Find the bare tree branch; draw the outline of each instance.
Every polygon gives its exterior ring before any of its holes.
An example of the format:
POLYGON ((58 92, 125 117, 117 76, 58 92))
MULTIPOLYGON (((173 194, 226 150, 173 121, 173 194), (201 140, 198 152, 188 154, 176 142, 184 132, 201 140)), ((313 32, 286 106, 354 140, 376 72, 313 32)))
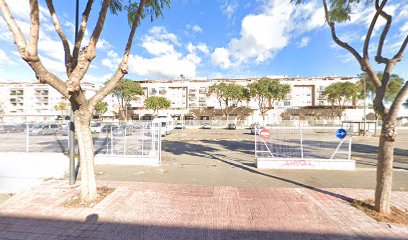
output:
POLYGON ((30 3, 31 28, 30 33, 30 48, 34 49, 30 53, 27 48, 27 43, 25 38, 18 25, 12 15, 7 5, 4 0, 0 0, 0 8, 3 18, 6 22, 9 28, 13 35, 14 40, 17 47, 22 58, 26 61, 36 74, 37 79, 41 82, 45 82, 54 88, 58 91, 64 96, 68 98, 69 96, 65 83, 65 82, 60 79, 45 69, 38 57, 38 47, 39 25, 39 14, 38 1, 36 4, 36 0, 31 0, 30 3))
POLYGON ((341 47, 347 50, 360 62, 362 62, 362 58, 358 52, 355 49, 345 42, 340 40, 337 36, 334 22, 331 21, 330 13, 327 6, 326 0, 323 0, 323 2, 325 13, 326 20, 331 30, 332 37, 335 42, 341 47))
POLYGON ((401 47, 397 54, 393 57, 392 61, 395 63, 401 61, 404 52, 408 43, 408 35, 407 35, 402 45, 401 46, 401 47))
POLYGON ((23 59, 27 58, 26 57, 27 51, 27 43, 23 33, 22 32, 20 28, 17 24, 15 20, 10 11, 8 6, 4 0, 0 0, 0 9, 3 18, 6 22, 10 31, 11 31, 14 37, 14 40, 19 52, 23 59))
POLYGON ((381 34, 377 50, 377 54, 375 58, 375 59, 378 63, 382 63, 387 64, 389 61, 389 59, 382 56, 382 50, 384 45, 385 39, 387 35, 391 25, 392 19, 392 17, 383 10, 384 7, 387 2, 387 0, 382 1, 381 6, 379 4, 379 0, 376 0, 375 5, 377 11, 376 15, 379 13, 386 21, 386 25, 385 25, 381 34))
POLYGON ((96 104, 103 99, 116 87, 119 82, 128 71, 128 67, 127 65, 130 52, 132 46, 133 40, 136 30, 139 25, 140 21, 146 1, 147 0, 141 0, 138 7, 137 13, 132 24, 132 26, 124 52, 121 62, 117 69, 115 73, 109 81, 90 99, 89 104, 89 109, 93 109, 96 104))
POLYGON ((395 99, 390 108, 390 110, 388 114, 388 118, 391 119, 393 119, 397 117, 399 110, 403 103, 403 102, 408 95, 408 82, 405 82, 405 84, 401 89, 397 95, 395 99))
POLYGON ((46 0, 47 5, 52 19, 55 27, 55 29, 59 36, 62 42, 64 50, 65 56, 65 63, 67 75, 71 72, 73 67, 72 56, 71 56, 69 43, 62 29, 57 15, 52 0, 46 0))
POLYGON ((374 85, 377 87, 381 86, 381 82, 376 74, 374 69, 370 65, 369 61, 364 61, 364 60, 356 50, 347 43, 343 41, 340 40, 337 36, 334 22, 331 21, 330 12, 328 8, 326 0, 323 0, 323 4, 325 12, 325 17, 328 24, 331 30, 332 38, 336 44, 350 52, 356 59, 360 65, 362 71, 366 72, 373 81, 374 85))
POLYGON ((71 92, 80 91, 80 82, 84 76, 88 69, 92 61, 96 55, 96 45, 97 43, 103 28, 107 13, 110 2, 110 0, 104 0, 100 11, 99 16, 90 41, 89 45, 85 49, 81 51, 79 55, 78 54, 77 64, 71 74, 70 78, 67 82, 68 91, 71 92))
POLYGON ((81 45, 83 39, 87 24, 94 0, 88 0, 86 7, 82 15, 82 19, 80 27, 78 33, 74 48, 73 52, 74 66, 75 67, 76 67, 79 53, 81 45))
POLYGON ((39 29, 39 9, 38 0, 30 0, 30 32, 29 41, 28 52, 29 58, 32 58, 31 61, 39 61, 38 56, 38 49, 39 29))
MULTIPOLYGON (((89 44, 88 49, 95 51, 96 45, 100 37, 105 21, 109 5, 111 0, 104 0, 97 22, 97 23, 93 31, 89 44)), ((94 55, 90 55, 89 57, 95 57, 94 55)))

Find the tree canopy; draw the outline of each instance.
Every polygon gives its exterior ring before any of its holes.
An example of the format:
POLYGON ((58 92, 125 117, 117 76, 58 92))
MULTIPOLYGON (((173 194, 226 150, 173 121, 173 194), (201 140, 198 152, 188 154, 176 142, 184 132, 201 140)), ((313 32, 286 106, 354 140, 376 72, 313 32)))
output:
POLYGON ((154 114, 156 115, 157 114, 159 110, 166 109, 170 108, 172 102, 165 97, 156 96, 152 96, 147 98, 146 98, 144 102, 145 108, 148 109, 154 110, 154 114))
POLYGON ((95 106, 95 110, 98 116, 100 117, 106 112, 108 108, 108 104, 105 102, 98 102, 95 106))
POLYGON ((134 81, 129 79, 124 78, 120 80, 119 84, 113 91, 112 95, 117 98, 119 105, 120 110, 120 114, 122 118, 127 119, 127 108, 130 102, 133 101, 137 100, 140 96, 144 94, 144 91, 140 84, 134 81))
POLYGON ((250 96, 256 99, 259 109, 264 121, 264 115, 269 109, 273 107, 275 101, 278 101, 286 98, 286 97, 291 91, 290 85, 286 84, 282 84, 277 80, 272 80, 267 78, 263 78, 256 82, 252 83, 248 85, 250 96))
MULTIPOLYGON (((405 81, 403 78, 396 74, 390 74, 390 79, 385 91, 384 101, 388 103, 392 102, 395 98, 402 87, 405 81)), ((368 74, 364 73, 363 73, 359 75, 360 80, 359 85, 359 86, 361 98, 365 97, 364 96, 364 80, 366 84, 367 97, 374 99, 376 92, 376 88, 372 81, 370 81, 368 74)), ((383 77, 383 73, 381 72, 377 72, 378 78, 382 79, 383 77)))
POLYGON ((221 82, 223 83, 215 84, 209 87, 207 96, 214 95, 217 99, 221 107, 223 107, 223 112, 227 119, 228 120, 230 113, 236 109, 243 100, 249 99, 249 94, 247 90, 242 86, 237 84, 231 83, 227 83, 221 82))

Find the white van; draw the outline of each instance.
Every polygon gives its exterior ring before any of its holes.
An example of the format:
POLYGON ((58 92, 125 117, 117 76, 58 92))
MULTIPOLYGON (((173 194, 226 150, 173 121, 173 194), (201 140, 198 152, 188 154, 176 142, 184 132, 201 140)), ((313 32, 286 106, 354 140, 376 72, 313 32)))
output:
POLYGON ((159 117, 155 119, 154 118, 153 123, 159 123, 160 125, 161 132, 161 136, 165 136, 169 134, 173 131, 174 127, 174 121, 172 118, 168 117, 159 117))

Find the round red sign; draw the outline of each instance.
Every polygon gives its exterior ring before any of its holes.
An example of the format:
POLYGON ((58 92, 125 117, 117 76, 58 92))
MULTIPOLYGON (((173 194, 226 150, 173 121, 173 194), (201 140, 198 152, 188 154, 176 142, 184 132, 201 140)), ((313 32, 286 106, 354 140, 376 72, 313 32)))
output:
POLYGON ((259 134, 264 140, 269 139, 270 135, 270 131, 266 129, 264 129, 260 131, 259 134))

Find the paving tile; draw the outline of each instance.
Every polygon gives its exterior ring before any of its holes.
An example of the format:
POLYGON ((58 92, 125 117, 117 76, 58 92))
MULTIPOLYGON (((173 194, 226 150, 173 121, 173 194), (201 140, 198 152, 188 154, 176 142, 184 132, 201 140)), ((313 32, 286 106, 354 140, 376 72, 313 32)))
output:
MULTIPOLYGON (((92 209, 78 209, 66 208, 61 205, 63 201, 79 191, 78 187, 70 187, 66 181, 50 180, 39 187, 14 196, 0 207, 0 239, 107 239, 251 239, 378 239, 408 239, 408 227, 378 223, 349 205, 347 201, 351 198, 368 199, 373 197, 373 191, 360 189, 253 188, 241 188, 226 186, 205 186, 123 182, 102 182, 98 184, 116 188, 110 196, 92 209)), ((408 192, 392 192, 392 200, 401 208, 408 209, 408 192)))

